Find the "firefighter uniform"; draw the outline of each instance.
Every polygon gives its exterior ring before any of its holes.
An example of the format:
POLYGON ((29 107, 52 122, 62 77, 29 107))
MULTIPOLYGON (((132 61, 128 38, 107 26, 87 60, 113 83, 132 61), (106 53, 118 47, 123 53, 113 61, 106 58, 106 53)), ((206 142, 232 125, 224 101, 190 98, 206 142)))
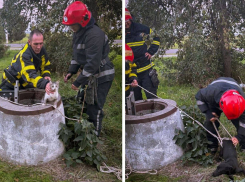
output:
MULTIPOLYGON (((138 23, 132 22, 129 30, 126 30, 126 41, 127 45, 129 45, 133 51, 134 55, 134 62, 137 66, 137 68, 138 84, 151 92, 156 95, 157 89, 158 86, 152 82, 151 76, 149 76, 151 70, 154 65, 154 63, 150 61, 152 60, 147 60, 147 57, 145 57, 145 53, 147 52, 151 55, 153 56, 157 51, 159 47, 160 43, 160 38, 158 37, 154 37, 150 47, 147 51, 147 46, 143 38, 148 35, 152 33, 152 30, 148 27, 144 25, 138 23)), ((141 88, 137 87, 134 87, 136 88, 133 88, 135 97, 135 100, 142 100, 141 88)), ((155 97, 150 94, 146 92, 146 97, 149 99, 155 97)))
POLYGON ((73 83, 76 87, 88 85, 89 87, 94 82, 92 90, 87 90, 86 95, 95 88, 93 87, 96 86, 96 90, 94 94, 94 103, 89 103, 85 100, 87 104, 87 113, 89 117, 89 121, 93 123, 99 136, 101 129, 102 120, 104 115, 102 109, 113 80, 115 72, 113 64, 110 61, 108 57, 109 51, 108 38, 105 34, 95 23, 94 17, 89 22, 85 27, 81 27, 78 31, 73 34, 73 59, 67 73, 76 74, 79 68, 82 67, 83 69, 80 75, 76 79, 73 83))
MULTIPOLYGON (((125 76, 126 84, 128 84, 132 83, 133 80, 137 80, 137 65, 135 63, 127 62, 126 61, 125 70, 125 76)), ((130 85, 126 85, 125 90, 126 93, 125 94, 126 98, 130 93, 130 85)))
MULTIPOLYGON (((42 47, 41 51, 39 54, 35 54, 30 45, 26 44, 22 50, 14 56, 14 57, 11 62, 11 65, 7 68, 6 68, 11 75, 17 80, 19 80, 19 87, 20 89, 29 88, 34 88, 45 89, 46 85, 49 81, 49 80, 43 78, 46 76, 50 77, 50 62, 48 58, 47 53, 44 47, 42 47), (38 75, 38 71, 40 72, 40 76, 38 75)), ((8 81, 12 79, 7 79, 7 76, 4 71, 2 81, 7 80, 1 89, 4 90, 13 90, 14 88, 15 83, 10 83, 12 82, 8 81)))
MULTIPOLYGON (((245 95, 242 89, 234 79, 227 77, 221 77, 214 81, 205 88, 199 90, 195 97, 197 101, 197 104, 199 108, 202 112, 206 114, 206 120, 204 124, 204 125, 208 130, 216 135, 218 135, 217 134, 213 125, 210 119, 214 117, 211 112, 215 112, 219 117, 221 115, 222 111, 220 108, 219 103, 222 96, 226 91, 233 89, 239 92, 240 95, 245 99, 245 95)), ((242 149, 245 149, 245 112, 243 112, 243 113, 239 118, 231 120, 231 121, 236 128, 237 132, 237 135, 235 136, 238 140, 242 149)), ((217 139, 208 133, 207 134, 207 139, 213 143, 208 146, 208 147, 212 149, 214 149, 218 147, 218 143, 217 139)), ((215 124, 218 129, 219 126, 219 122, 215 120, 215 124)))

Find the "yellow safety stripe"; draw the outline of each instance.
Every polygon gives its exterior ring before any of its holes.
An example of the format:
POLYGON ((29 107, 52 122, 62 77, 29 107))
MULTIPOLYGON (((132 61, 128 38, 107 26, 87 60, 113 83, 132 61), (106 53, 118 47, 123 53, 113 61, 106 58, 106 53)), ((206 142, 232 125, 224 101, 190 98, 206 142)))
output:
POLYGON ((138 42, 133 42, 127 43, 129 47, 137 46, 141 46, 144 45, 145 41, 142 41, 138 42))
POLYGON ((144 67, 137 69, 137 73, 140 73, 149 69, 154 66, 154 64, 152 61, 150 64, 144 67))
POLYGON ((130 77, 134 77, 132 76, 136 77, 138 76, 134 73, 130 73, 129 76, 130 77))
POLYGON ((159 45, 160 45, 160 42, 158 41, 153 41, 152 44, 159 45))
POLYGON ((130 89, 130 85, 128 85, 125 87, 125 91, 129 90, 130 89))
POLYGON ((24 87, 26 87, 28 84, 28 82, 26 82, 21 85, 24 87))
MULTIPOLYGON (((45 68, 45 67, 50 65, 50 61, 48 60, 46 64, 45 63, 46 59, 45 61, 45 56, 44 54, 41 58, 42 62, 41 67, 41 74, 42 76, 45 72, 45 68)), ((50 73, 50 72, 46 72, 47 73, 51 74, 50 73)))
POLYGON ((46 70, 42 72, 42 76, 44 73, 48 73, 51 74, 50 71, 46 70))
POLYGON ((138 66, 134 63, 129 63, 130 68, 136 68, 138 66))
POLYGON ((132 71, 130 70, 125 70, 125 73, 126 75, 130 73, 132 71))

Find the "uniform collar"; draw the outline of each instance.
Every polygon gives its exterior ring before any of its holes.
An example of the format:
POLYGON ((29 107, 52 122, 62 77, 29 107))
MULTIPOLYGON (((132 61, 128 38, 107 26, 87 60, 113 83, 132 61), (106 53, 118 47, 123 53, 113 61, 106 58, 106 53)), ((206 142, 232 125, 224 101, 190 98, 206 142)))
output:
POLYGON ((80 26, 80 30, 79 28, 78 32, 75 33, 76 36, 80 36, 88 29, 92 28, 93 27, 95 23, 95 20, 92 16, 88 24, 84 27, 80 26))

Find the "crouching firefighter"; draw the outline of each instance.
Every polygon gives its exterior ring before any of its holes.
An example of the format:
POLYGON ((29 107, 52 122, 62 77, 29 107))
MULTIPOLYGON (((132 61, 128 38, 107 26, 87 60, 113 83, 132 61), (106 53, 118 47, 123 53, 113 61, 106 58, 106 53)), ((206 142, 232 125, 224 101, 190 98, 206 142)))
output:
MULTIPOLYGON (((147 90, 156 95, 159 82, 156 71, 157 70, 153 69, 154 64, 151 60, 151 58, 158 50, 160 43, 160 38, 156 36, 154 36, 153 40, 148 50, 144 39, 147 38, 147 40, 152 32, 150 28, 144 25, 134 22, 132 17, 130 13, 126 8, 125 11, 125 18, 126 38, 126 44, 133 50, 134 56, 134 62, 137 66, 137 70, 138 84, 147 90)), ((134 90, 135 100, 142 100, 141 88, 140 87, 136 87, 132 89, 134 90)), ((145 92, 147 99, 156 98, 151 93, 145 92)))
POLYGON ((50 62, 48 58, 47 52, 43 46, 43 34, 38 30, 36 29, 31 32, 29 37, 28 42, 22 49, 21 51, 14 56, 11 62, 11 65, 5 69, 2 78, 1 90, 14 90, 15 82, 17 80, 19 80, 19 89, 34 88, 45 89, 48 94, 51 93, 50 85, 49 81, 51 80, 50 75, 50 62))
MULTIPOLYGON (((196 95, 197 104, 199 108, 202 112, 206 114, 206 120, 204 124, 205 128, 216 135, 218 135, 212 123, 213 121, 217 128, 219 128, 219 122, 215 119, 220 117, 220 116, 223 111, 228 120, 229 119, 236 128, 237 132, 236 136, 232 137, 232 141, 234 145, 240 144, 242 150, 245 150, 245 99, 244 101, 245 95, 242 89, 234 79, 227 77, 221 77, 214 81, 205 88, 200 89, 196 95)), ((207 139, 212 143, 207 146, 211 149, 212 154, 216 152, 218 147, 218 140, 213 136, 207 132, 207 139)))
POLYGON ((78 90, 79 86, 83 87, 88 84, 86 92, 85 102, 87 106, 86 112, 89 117, 88 121, 93 123, 95 127, 98 136, 100 135, 103 116, 104 116, 102 109, 106 100, 106 97, 108 93, 114 78, 115 72, 113 64, 110 62, 108 57, 109 51, 108 38, 105 34, 95 23, 95 21, 90 12, 85 4, 79 1, 75 1, 65 9, 62 24, 69 26, 72 31, 74 32, 73 37, 73 58, 67 74, 64 79, 65 83, 72 75, 77 73, 79 68, 82 66, 83 70, 73 83, 71 87, 74 90, 78 90))

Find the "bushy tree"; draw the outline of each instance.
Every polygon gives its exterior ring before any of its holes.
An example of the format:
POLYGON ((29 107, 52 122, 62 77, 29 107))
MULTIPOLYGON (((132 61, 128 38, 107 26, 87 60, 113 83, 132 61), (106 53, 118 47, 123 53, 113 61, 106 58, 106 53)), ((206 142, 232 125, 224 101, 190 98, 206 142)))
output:
POLYGON ((5 41, 5 32, 2 26, 0 28, 0 58, 2 58, 7 50, 7 46, 4 45, 5 41))
POLYGON ((18 6, 17 2, 12 0, 9 1, 5 0, 3 2, 3 7, 1 10, 1 18, 2 22, 1 23, 6 31, 8 32, 8 38, 9 42, 17 41, 21 40, 26 36, 25 31, 27 29, 28 23, 28 19, 25 18, 24 13, 22 13, 22 9, 21 6, 18 6))
POLYGON ((134 16, 136 21, 140 22, 156 29, 161 39, 161 47, 165 50, 170 48, 176 43, 180 49, 177 62, 178 78, 179 82, 202 82, 209 78, 214 78, 220 76, 231 76, 236 78, 243 75, 236 70, 241 66, 241 58, 244 54, 236 50, 236 47, 240 49, 244 48, 244 19, 245 15, 244 10, 245 2, 242 0, 225 0, 221 1, 205 0, 187 0, 183 1, 171 0, 145 0, 141 1, 137 0, 129 0, 128 8, 134 16))

